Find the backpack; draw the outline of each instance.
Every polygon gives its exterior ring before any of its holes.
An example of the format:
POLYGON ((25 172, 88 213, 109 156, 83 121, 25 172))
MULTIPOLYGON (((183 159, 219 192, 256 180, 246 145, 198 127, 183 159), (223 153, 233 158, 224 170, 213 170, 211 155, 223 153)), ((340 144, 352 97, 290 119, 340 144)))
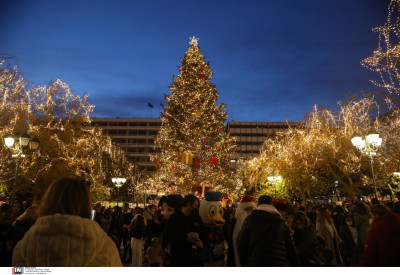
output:
POLYGON ((137 216, 137 217, 132 220, 129 231, 131 237, 138 239, 141 239, 145 237, 146 235, 146 229, 144 217, 140 215, 137 216))

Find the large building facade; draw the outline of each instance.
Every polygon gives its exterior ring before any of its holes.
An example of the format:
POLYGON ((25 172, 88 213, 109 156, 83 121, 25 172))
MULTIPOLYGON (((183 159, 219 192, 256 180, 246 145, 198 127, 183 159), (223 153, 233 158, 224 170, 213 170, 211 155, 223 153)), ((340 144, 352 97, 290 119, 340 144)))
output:
MULTIPOLYGON (((103 129, 103 132, 111 137, 115 143, 119 144, 125 151, 128 159, 137 163, 143 170, 151 171, 155 171, 155 163, 150 162, 150 153, 155 153, 154 144, 154 140, 161 126, 161 119, 149 118, 145 119, 135 118, 92 118, 92 126, 97 125, 103 129)), ((236 154, 235 159, 249 159, 259 155, 262 145, 266 139, 275 135, 277 131, 281 131, 297 125, 299 123, 287 122, 265 122, 243 121, 229 121, 227 124, 227 129, 237 140, 239 147, 236 154)))
POLYGON ((123 118, 92 118, 92 125, 97 125, 102 128, 104 133, 109 135, 113 140, 114 142, 118 144, 125 150, 127 158, 137 164, 143 169, 150 171, 155 170, 155 164, 150 161, 150 153, 154 153, 154 141, 161 126, 161 119, 151 119, 123 118))
POLYGON ((227 124, 227 130, 230 132, 231 136, 236 137, 236 142, 239 147, 236 154, 236 159, 250 159, 259 155, 262 145, 266 140, 268 138, 274 137, 277 131, 282 131, 286 130, 290 127, 293 127, 299 124, 296 122, 266 122, 244 121, 229 121, 227 124))

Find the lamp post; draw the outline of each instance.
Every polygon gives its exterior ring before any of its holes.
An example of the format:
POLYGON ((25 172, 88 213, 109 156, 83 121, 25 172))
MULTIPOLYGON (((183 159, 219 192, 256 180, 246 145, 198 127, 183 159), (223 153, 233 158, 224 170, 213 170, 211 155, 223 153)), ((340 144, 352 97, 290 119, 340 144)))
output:
POLYGON ((112 181, 117 188, 118 192, 117 199, 117 204, 118 206, 119 196, 119 188, 123 186, 123 185, 126 181, 126 178, 112 178, 112 181))
POLYGON ((377 199, 377 190, 374 173, 373 166, 373 156, 375 156, 377 151, 382 144, 382 138, 380 138, 378 133, 374 132, 370 132, 364 137, 361 136, 356 134, 352 137, 351 141, 354 146, 362 153, 367 155, 369 157, 372 176, 373 183, 374 187, 375 198, 377 199))
POLYGON ((276 185, 282 180, 281 176, 270 176, 266 178, 269 180, 267 181, 269 181, 274 185, 275 189, 275 199, 276 197, 276 185))
POLYGON ((28 148, 32 151, 35 151, 38 147, 40 143, 38 138, 34 137, 36 138, 31 139, 31 137, 26 133, 19 137, 14 137, 11 133, 4 135, 3 139, 6 146, 14 151, 14 153, 12 156, 17 158, 17 162, 15 174, 15 178, 14 180, 12 193, 11 204, 13 204, 15 199, 16 188, 16 184, 18 179, 18 173, 21 161, 21 158, 25 157, 24 153, 27 147, 28 148))

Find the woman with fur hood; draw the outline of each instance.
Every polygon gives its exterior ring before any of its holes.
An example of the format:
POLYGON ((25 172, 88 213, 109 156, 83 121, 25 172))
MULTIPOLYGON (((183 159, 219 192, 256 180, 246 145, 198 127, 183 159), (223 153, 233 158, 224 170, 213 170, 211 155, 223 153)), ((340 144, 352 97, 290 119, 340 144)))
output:
POLYGON ((91 208, 89 186, 88 182, 80 180, 67 178, 63 178, 52 183, 47 190, 37 210, 37 221, 28 231, 23 238, 16 246, 13 252, 13 258, 12 262, 13 266, 36 267, 41 266, 58 267, 109 266, 122 267, 122 264, 118 252, 113 242, 106 234, 97 222, 91 220, 91 208))

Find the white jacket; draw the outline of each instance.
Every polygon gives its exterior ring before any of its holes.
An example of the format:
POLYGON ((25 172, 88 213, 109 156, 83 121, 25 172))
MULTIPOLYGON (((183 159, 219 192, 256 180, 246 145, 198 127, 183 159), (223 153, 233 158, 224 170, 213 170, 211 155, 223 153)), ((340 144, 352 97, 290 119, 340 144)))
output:
POLYGON ((23 266, 27 267, 48 266, 58 267, 73 266, 79 267, 88 266, 113 266, 118 267, 122 266, 118 251, 113 241, 106 234, 97 222, 77 216, 56 214, 38 218, 36 222, 25 235, 21 241, 17 243, 14 249, 12 262, 13 266, 23 266))

